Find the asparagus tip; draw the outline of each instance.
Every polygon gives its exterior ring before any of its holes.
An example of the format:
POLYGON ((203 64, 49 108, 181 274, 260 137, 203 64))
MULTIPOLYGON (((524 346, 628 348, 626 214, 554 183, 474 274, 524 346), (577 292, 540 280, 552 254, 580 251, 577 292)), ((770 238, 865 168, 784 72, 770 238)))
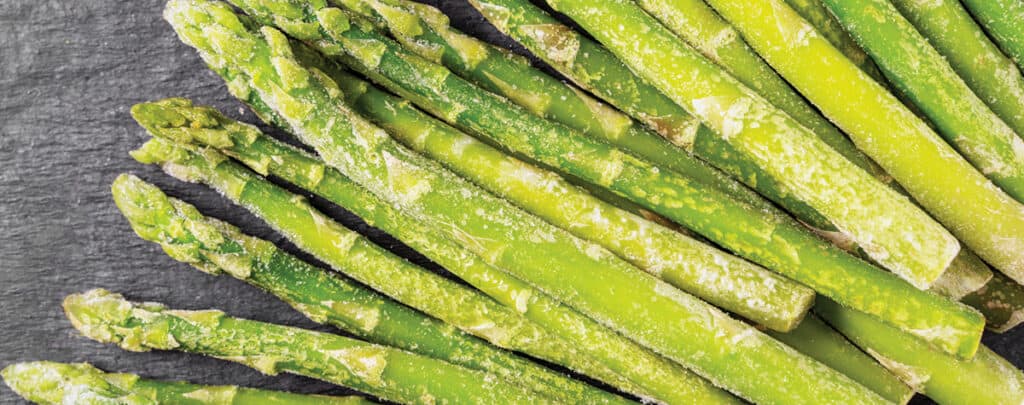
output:
POLYGON ((152 348, 172 348, 178 346, 172 337, 166 332, 166 326, 158 323, 148 323, 144 326, 133 325, 133 319, 139 316, 155 315, 163 310, 163 306, 151 303, 133 304, 119 294, 102 289, 95 289, 84 293, 70 295, 64 301, 63 306, 66 315, 76 329, 86 337, 100 342, 117 344, 128 351, 146 351, 152 348))
POLYGON ((201 143, 220 148, 229 147, 233 145, 230 134, 223 125, 228 120, 220 112, 212 108, 203 106, 194 106, 191 100, 183 98, 169 98, 162 100, 140 103, 133 106, 131 110, 132 117, 153 136, 166 139, 181 144, 201 143))
POLYGON ((107 374, 86 363, 62 363, 46 361, 37 361, 12 364, 0 372, 6 383, 14 391, 26 399, 38 403, 70 403, 89 402, 86 396, 92 393, 111 391, 111 386, 122 388, 131 386, 138 377, 125 374, 107 374))

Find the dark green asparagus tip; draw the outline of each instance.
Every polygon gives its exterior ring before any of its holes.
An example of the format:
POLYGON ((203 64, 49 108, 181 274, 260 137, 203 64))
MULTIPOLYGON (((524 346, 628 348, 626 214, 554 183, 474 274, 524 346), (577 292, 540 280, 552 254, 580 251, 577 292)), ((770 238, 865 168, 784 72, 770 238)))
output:
POLYGON ((153 320, 164 308, 161 304, 147 303, 134 304, 124 299, 121 295, 102 289, 96 289, 80 294, 69 295, 64 301, 63 306, 66 315, 76 329, 85 336, 99 342, 114 343, 129 351, 147 351, 152 348, 161 349, 171 349, 177 347, 177 343, 169 333, 169 326, 166 320, 153 320))
POLYGON ((88 364, 82 363, 72 364, 40 361, 14 364, 6 368, 0 373, 7 384, 17 393, 29 401, 41 404, 100 403, 104 400, 115 400, 119 403, 145 403, 146 401, 133 401, 130 394, 125 393, 139 378, 129 374, 111 374, 105 373, 88 364))
POLYGON ((111 189, 115 203, 138 235, 147 240, 159 240, 162 230, 167 222, 166 218, 160 217, 155 213, 166 212, 173 209, 165 194, 158 188, 132 175, 122 173, 113 183, 111 189))
POLYGON ((228 132, 224 130, 223 124, 230 121, 215 109, 203 106, 194 106, 191 100, 180 98, 170 98, 162 100, 142 103, 132 106, 131 113, 134 119, 150 133, 154 136, 167 139, 177 143, 189 144, 198 140, 205 144, 220 148, 231 147, 233 143, 228 132))
POLYGON ((226 272, 237 278, 244 279, 249 277, 253 265, 252 258, 272 254, 274 249, 269 243, 243 234, 238 228, 215 219, 203 216, 195 207, 182 201, 168 197, 157 187, 131 175, 120 175, 113 184, 112 190, 116 204, 138 235, 144 239, 159 244, 169 256, 181 262, 188 263, 205 272, 215 274, 226 272))

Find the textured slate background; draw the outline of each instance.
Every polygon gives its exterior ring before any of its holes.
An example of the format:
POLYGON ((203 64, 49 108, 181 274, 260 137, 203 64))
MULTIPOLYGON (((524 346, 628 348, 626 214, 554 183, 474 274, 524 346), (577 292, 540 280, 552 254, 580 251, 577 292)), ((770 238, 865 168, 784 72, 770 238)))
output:
MULTIPOLYGON (((0 367, 21 360, 89 361, 104 369, 139 373, 150 378, 181 379, 213 384, 234 384, 311 393, 343 394, 345 390, 297 376, 268 377, 236 364, 180 353, 130 353, 80 337, 64 318, 59 305, 65 295, 101 286, 124 294, 131 299, 159 301, 176 308, 219 308, 235 316, 323 330, 274 298, 229 278, 207 276, 168 258, 154 245, 137 238, 115 208, 109 195, 109 183, 121 172, 132 172, 164 188, 168 193, 197 205, 204 212, 241 226, 248 233, 271 240, 296 253, 295 248, 241 208, 235 207, 205 187, 180 183, 151 168, 135 163, 126 153, 147 139, 128 114, 129 107, 136 102, 181 95, 222 109, 237 118, 256 123, 255 117, 227 94, 219 78, 205 69, 193 51, 180 43, 160 16, 163 0, 114 1, 0 0, 0 367)), ((459 28, 495 43, 508 45, 512 42, 498 34, 464 0, 435 1, 459 28)), ((423 262, 397 242, 369 228, 344 211, 314 200, 335 218, 408 257, 423 262)), ((1008 334, 987 336, 985 342, 1019 366, 1024 365, 1024 344, 1014 343, 1024 336, 1024 327, 1008 334)), ((5 385, 0 390, 0 403, 21 403, 5 385)))

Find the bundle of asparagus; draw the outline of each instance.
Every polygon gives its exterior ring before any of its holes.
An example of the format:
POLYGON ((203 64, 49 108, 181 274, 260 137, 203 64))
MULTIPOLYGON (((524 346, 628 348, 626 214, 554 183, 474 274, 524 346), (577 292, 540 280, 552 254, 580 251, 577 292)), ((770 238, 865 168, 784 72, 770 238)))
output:
MULTIPOLYGON (((212 217, 133 176, 121 175, 111 186, 115 202, 140 238, 159 244, 170 257, 213 275, 226 274, 273 294, 315 322, 330 324, 354 338, 229 317, 220 311, 175 311, 99 289, 67 297, 63 309, 84 336, 134 351, 181 350, 241 363, 268 374, 287 372, 317 378, 399 403, 667 403, 906 403, 916 391, 944 404, 1024 402, 1024 374, 979 342, 982 326, 1002 332, 1024 321, 1024 219, 1019 172, 1024 165, 1024 86, 1018 40, 1024 8, 1009 0, 958 3, 893 0, 706 0, 547 0, 593 36, 594 41, 526 0, 469 0, 484 17, 581 88, 547 75, 518 56, 455 30, 442 11, 410 0, 232 0, 245 16, 218 0, 169 0, 164 16, 178 34, 259 118, 290 133, 316 152, 316 156, 276 140, 254 127, 180 97, 138 104, 131 115, 154 137, 131 155, 183 181, 207 184, 331 267, 327 272, 212 217), (461 280, 450 279, 404 260, 345 227, 264 176, 272 176, 336 204, 398 239, 461 280), (539 359, 606 385, 609 392, 531 359, 539 359)), ((134 375, 105 373, 89 365, 40 362, 11 365, 0 374, 15 391, 35 403, 357 404, 368 400, 147 380, 134 375)))

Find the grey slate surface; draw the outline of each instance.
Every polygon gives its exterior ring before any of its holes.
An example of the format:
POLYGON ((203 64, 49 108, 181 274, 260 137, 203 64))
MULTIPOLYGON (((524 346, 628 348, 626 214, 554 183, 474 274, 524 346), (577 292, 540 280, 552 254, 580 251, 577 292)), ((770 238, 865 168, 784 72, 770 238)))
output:
MULTIPOLYGON (((121 172, 132 172, 164 188, 168 193, 197 205, 203 212, 239 225, 248 233, 273 241, 293 252, 297 250, 256 219, 204 187, 179 183, 153 168, 137 164, 126 154, 147 139, 128 114, 129 107, 136 102, 182 95, 219 108, 237 118, 254 123, 256 118, 228 95, 220 79, 206 70, 194 52, 178 41, 167 24, 160 19, 163 0, 116 1, 112 0, 0 0, 0 367, 20 360, 88 361, 104 369, 138 373, 151 378, 188 380, 213 384, 233 384, 310 393, 342 394, 345 390, 297 376, 264 376, 243 366, 182 353, 131 353, 84 339, 71 328, 59 308, 65 295, 101 286, 122 293, 132 299, 159 301, 176 308, 218 308, 236 316, 315 329, 331 330, 308 321, 277 300, 235 280, 204 275, 166 257, 157 247, 136 237, 116 209, 109 195, 109 183, 121 172)), ((511 45, 470 8, 465 0, 435 1, 459 28, 495 43, 511 45)), ((338 219, 385 246, 419 262, 425 262, 398 243, 337 208, 318 204, 338 219)), ((986 336, 985 343, 1020 366, 1024 365, 1024 327, 1007 334, 986 336)), ((0 388, 0 403, 22 403, 5 385, 0 388)))

